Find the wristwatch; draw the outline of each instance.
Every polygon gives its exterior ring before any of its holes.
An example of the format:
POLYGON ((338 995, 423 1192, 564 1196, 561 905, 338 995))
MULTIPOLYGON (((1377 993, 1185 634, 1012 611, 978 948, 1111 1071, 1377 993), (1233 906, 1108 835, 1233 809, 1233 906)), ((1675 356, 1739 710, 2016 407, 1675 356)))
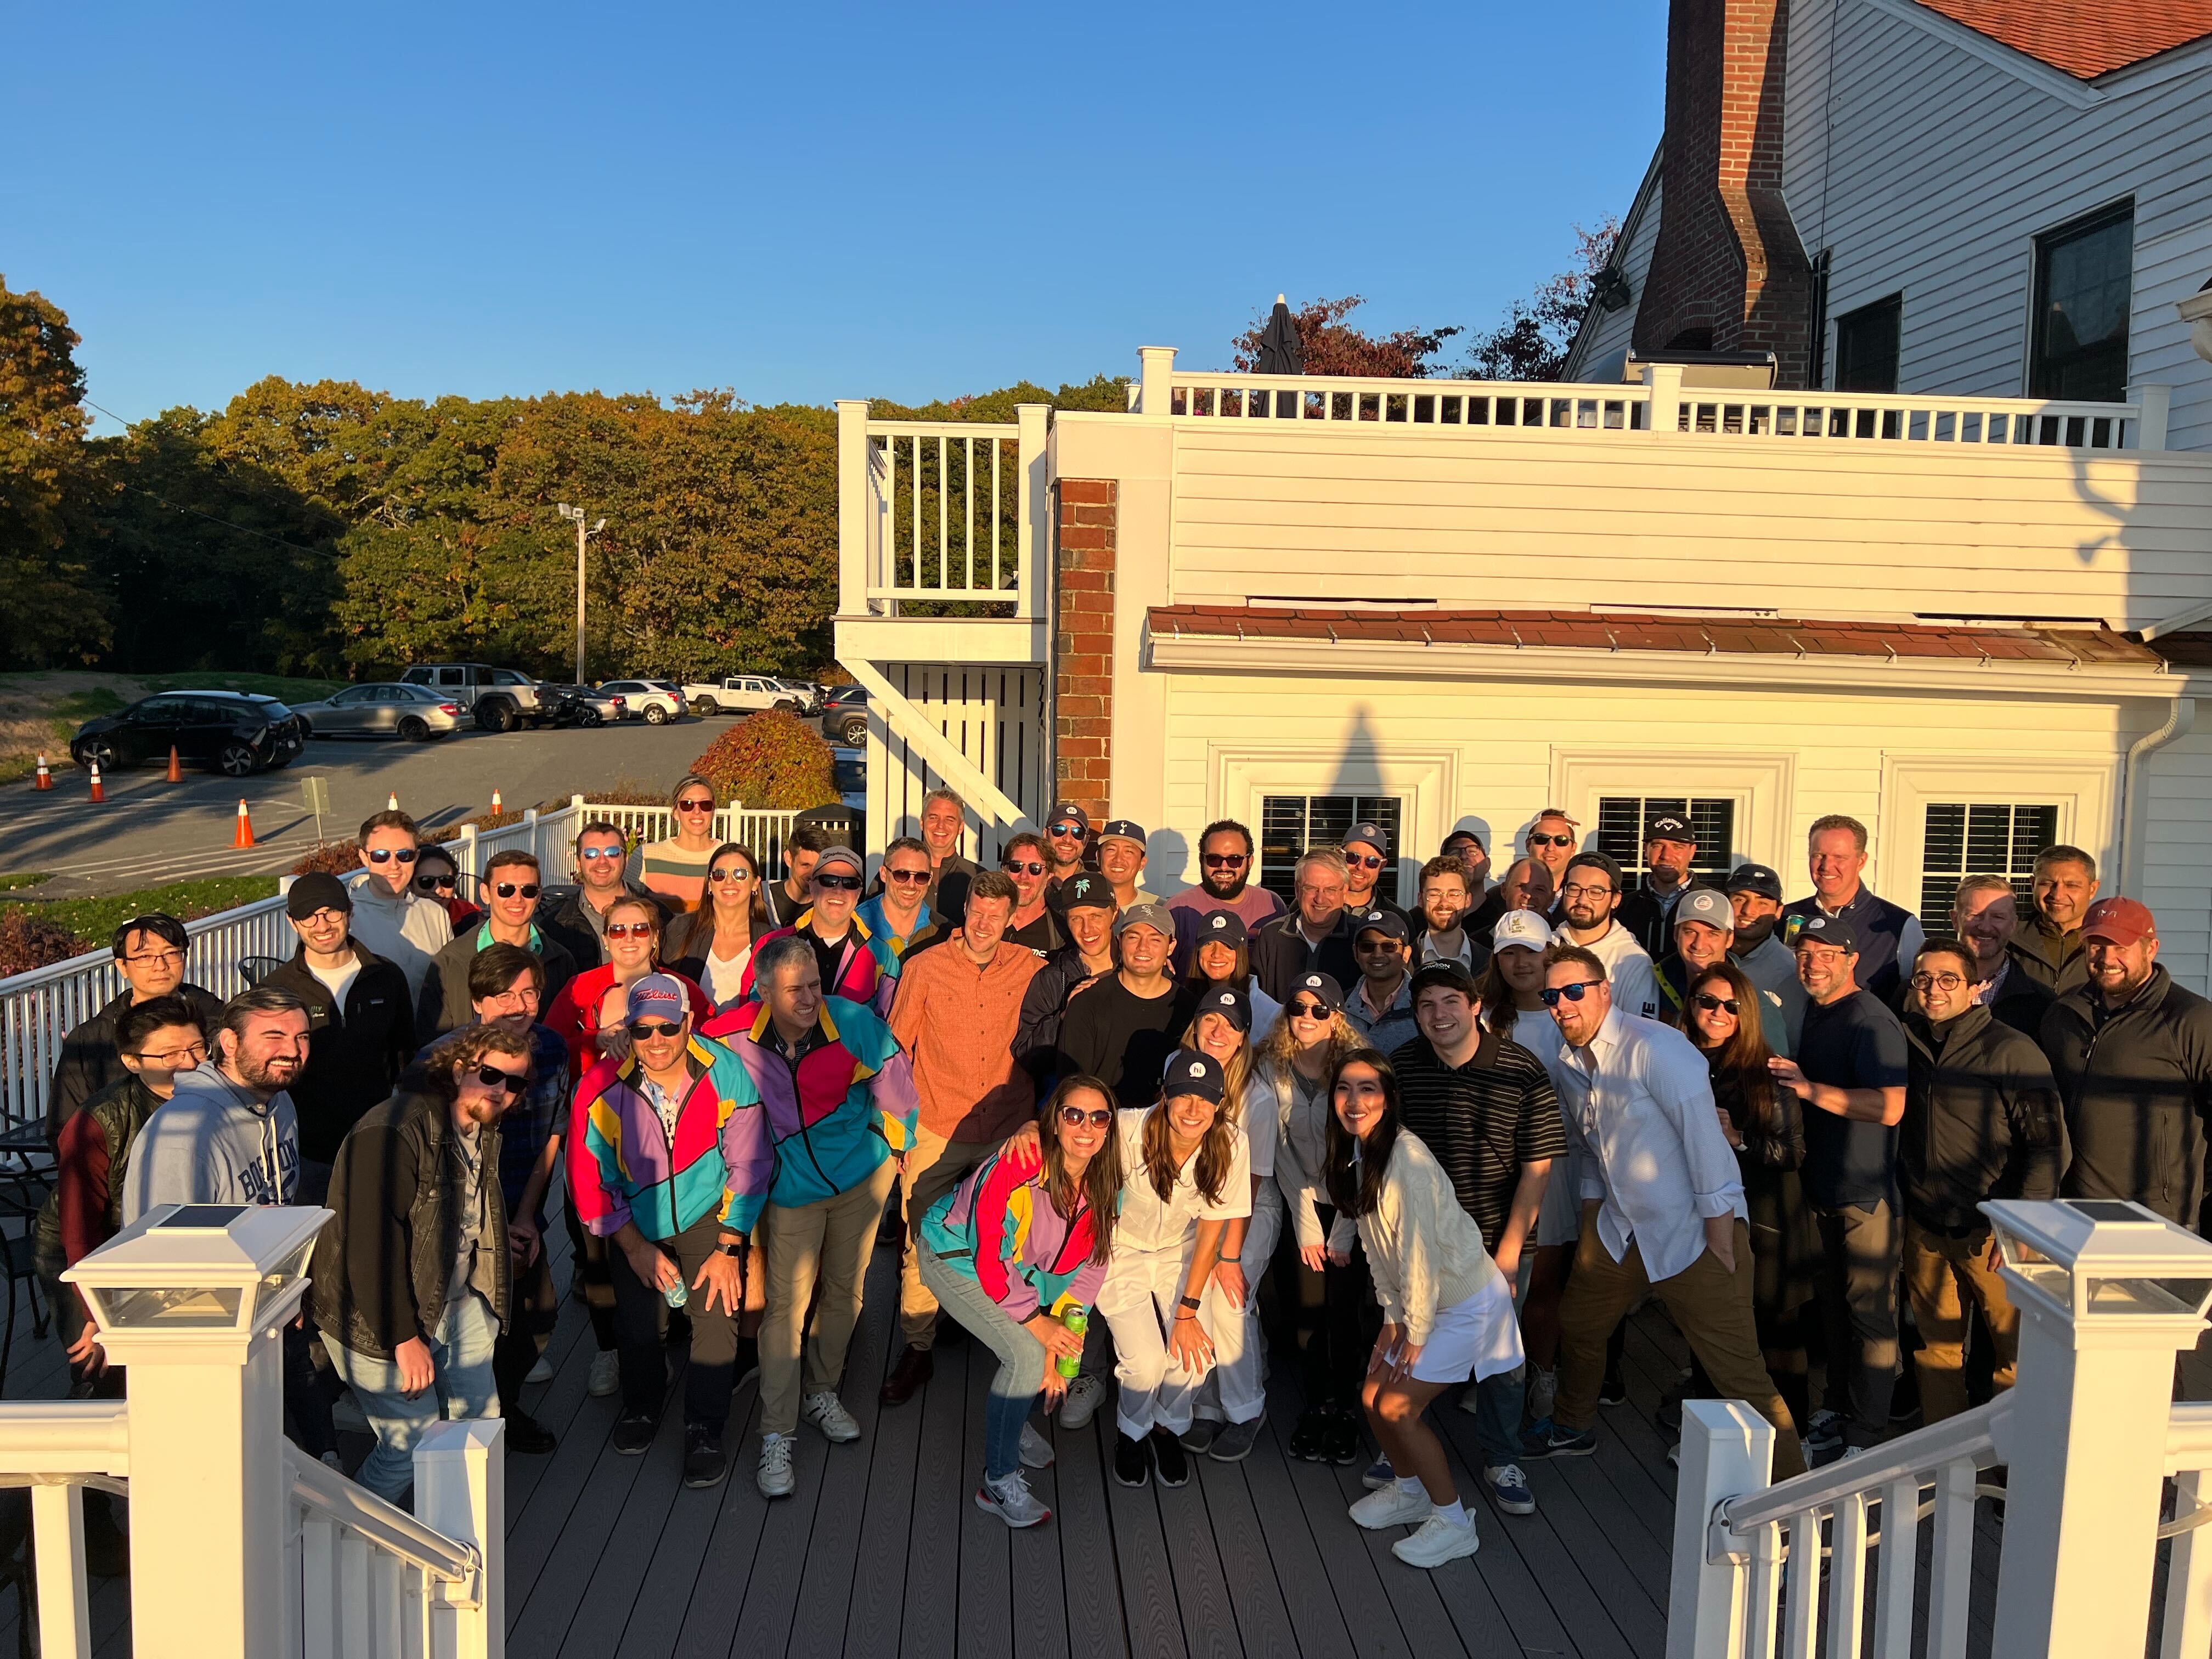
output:
POLYGON ((1180 1298, 1179 1304, 1182 1309, 1195 1311, 1200 1308, 1201 1304, 1199 1298, 1185 1296, 1180 1298))
POLYGON ((718 1254, 735 1259, 742 1259, 747 1253, 749 1246, 746 1240, 741 1237, 734 1242, 719 1242, 716 1249, 718 1254))

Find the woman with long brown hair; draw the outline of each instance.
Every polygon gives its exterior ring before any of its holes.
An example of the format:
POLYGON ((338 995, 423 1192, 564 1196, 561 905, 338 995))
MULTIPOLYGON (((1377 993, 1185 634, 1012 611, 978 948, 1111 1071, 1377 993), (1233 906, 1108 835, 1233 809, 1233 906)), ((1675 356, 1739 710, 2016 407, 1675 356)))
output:
POLYGON ((677 916, 665 928, 660 954, 669 966, 705 988, 717 1012, 740 1000, 743 980, 756 943, 773 927, 764 900, 760 861, 749 848, 736 842, 722 842, 713 850, 707 869, 706 901, 696 909, 677 916))
POLYGON ((695 774, 687 774, 677 783, 669 798, 675 833, 667 839, 641 845, 633 853, 626 875, 686 913, 699 908, 704 901, 708 863, 714 851, 715 792, 713 784, 695 774))
POLYGON ((1248 927, 1241 916, 1232 910, 1216 910, 1190 921, 1179 918, 1179 925, 1189 930, 1185 991, 1194 1004, 1208 990, 1224 985, 1246 995, 1252 1010, 1251 1030, 1264 1034, 1273 1030, 1282 1006, 1255 983, 1250 964, 1248 927))
POLYGON ((623 988, 655 971, 674 971, 684 984, 694 1020, 702 1023, 714 1012, 705 994, 688 974, 661 968, 662 912, 651 900, 627 894, 609 904, 605 921, 605 963, 573 976, 562 988, 543 1019, 568 1046, 573 1075, 580 1079, 600 1058, 599 1013, 609 989, 623 988))

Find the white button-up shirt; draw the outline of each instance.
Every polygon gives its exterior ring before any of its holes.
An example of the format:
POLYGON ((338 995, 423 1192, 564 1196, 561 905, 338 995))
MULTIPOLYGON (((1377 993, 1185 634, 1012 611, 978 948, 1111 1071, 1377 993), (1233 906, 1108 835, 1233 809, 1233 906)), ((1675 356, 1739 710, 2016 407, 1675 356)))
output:
POLYGON ((1603 1200, 1597 1219, 1600 1239, 1616 1262, 1623 1258, 1632 1239, 1638 1244, 1647 1275, 1655 1283, 1673 1278, 1693 1264, 1706 1247, 1703 1222, 1711 1217, 1747 1217, 1736 1157, 1720 1133, 1705 1057, 1679 1031, 1613 1008, 1586 1048, 1578 1050, 1559 1037, 1562 1102, 1570 1125, 1583 1141, 1583 1198, 1603 1200))
POLYGON ((1151 1113, 1164 1107, 1120 1109, 1115 1127, 1121 1138, 1124 1182, 1113 1241, 1116 1255, 1126 1250, 1150 1252, 1192 1248, 1197 1224, 1202 1220, 1229 1220, 1249 1217, 1251 1212, 1251 1163, 1247 1139, 1242 1127, 1232 1127, 1232 1162, 1221 1183, 1219 1202, 1209 1202, 1196 1182, 1197 1151, 1181 1167, 1167 1199, 1161 1199, 1153 1185, 1142 1151, 1143 1127, 1151 1113))

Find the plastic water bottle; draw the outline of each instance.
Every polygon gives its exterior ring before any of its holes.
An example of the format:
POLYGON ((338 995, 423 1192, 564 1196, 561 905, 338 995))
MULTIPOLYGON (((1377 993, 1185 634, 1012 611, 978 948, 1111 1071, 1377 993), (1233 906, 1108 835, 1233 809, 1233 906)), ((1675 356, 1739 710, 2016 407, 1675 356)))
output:
POLYGON ((688 1289, 679 1275, 678 1281, 665 1290, 664 1296, 666 1305, 672 1310, 682 1310, 688 1303, 688 1289))
MULTIPOLYGON (((1081 1307, 1070 1307, 1063 1316, 1064 1328, 1079 1338, 1084 1337, 1087 1332, 1089 1319, 1087 1310, 1081 1307)), ((1071 1356, 1063 1354, 1055 1358, 1056 1369, 1063 1378, 1073 1379, 1079 1374, 1081 1364, 1080 1354, 1071 1356)))

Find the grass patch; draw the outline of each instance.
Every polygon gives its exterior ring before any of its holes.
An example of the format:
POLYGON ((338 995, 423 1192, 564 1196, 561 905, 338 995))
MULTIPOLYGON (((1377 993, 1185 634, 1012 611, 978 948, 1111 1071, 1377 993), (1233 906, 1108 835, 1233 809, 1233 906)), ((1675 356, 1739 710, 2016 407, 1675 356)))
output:
POLYGON ((193 671, 182 673, 143 677, 143 684, 153 692, 194 690, 219 690, 266 696, 287 703, 318 701, 343 688, 344 683, 332 680, 291 678, 258 673, 228 673, 208 671, 193 671))
POLYGON ((128 706, 125 699, 111 688, 97 687, 67 694, 52 704, 52 712, 58 720, 72 722, 79 722, 102 715, 118 713, 128 706))
POLYGON ((186 921, 276 895, 278 882, 273 875, 204 878, 109 896, 39 902, 11 901, 24 911, 67 927, 98 949, 122 922, 143 913, 161 911, 186 921))
POLYGON ((51 878, 49 872, 15 872, 12 873, 0 873, 0 891, 14 890, 40 884, 51 878))

